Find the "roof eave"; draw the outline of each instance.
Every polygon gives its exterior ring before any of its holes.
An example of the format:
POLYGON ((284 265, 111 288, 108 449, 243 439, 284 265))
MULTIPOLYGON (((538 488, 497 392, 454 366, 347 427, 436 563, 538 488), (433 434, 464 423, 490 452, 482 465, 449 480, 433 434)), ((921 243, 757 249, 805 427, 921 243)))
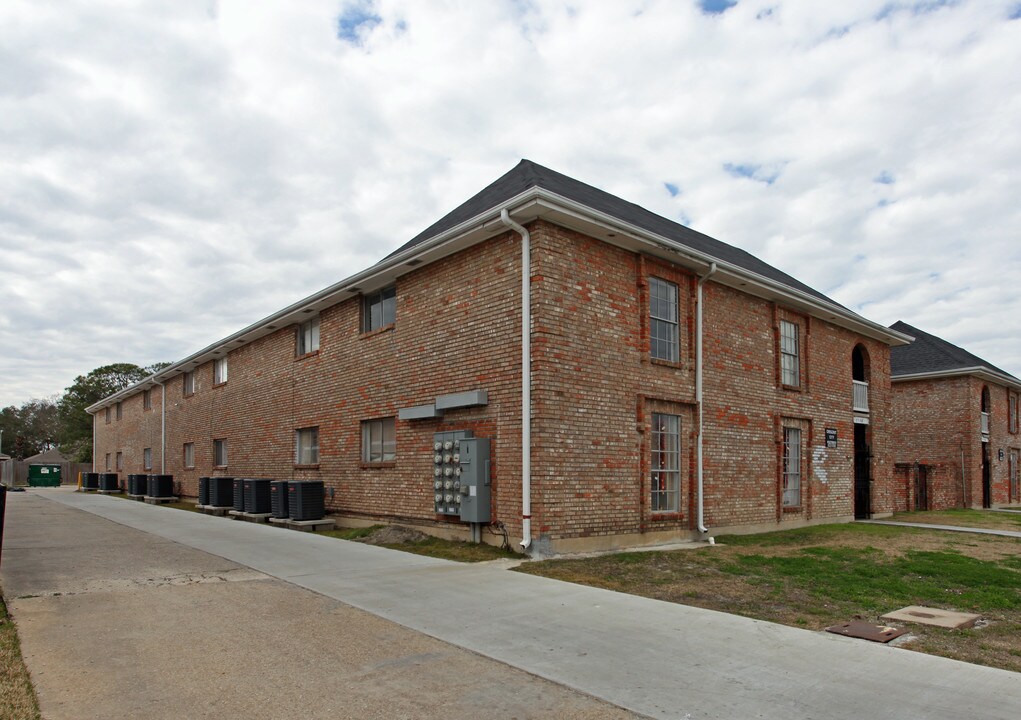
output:
POLYGON ((971 367, 913 373, 906 373, 891 375, 891 383, 946 378, 954 378, 972 376, 986 381, 1004 385, 1021 392, 1021 380, 1005 374, 999 373, 985 367, 976 366, 971 367))

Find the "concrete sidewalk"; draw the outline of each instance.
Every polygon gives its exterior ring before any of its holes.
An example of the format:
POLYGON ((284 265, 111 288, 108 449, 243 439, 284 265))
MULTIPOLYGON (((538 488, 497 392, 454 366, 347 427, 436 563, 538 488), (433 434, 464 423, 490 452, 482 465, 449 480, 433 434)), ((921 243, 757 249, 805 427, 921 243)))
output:
POLYGON ((913 528, 990 535, 1017 538, 1021 539, 1021 532, 998 529, 981 528, 938 524, 883 520, 856 520, 857 523, 865 524, 886 525, 913 528))
POLYGON ((861 641, 516 573, 491 566, 464 565, 365 545, 91 495, 53 491, 41 496, 218 556, 309 589, 445 641, 642 714, 660 718, 847 718, 1016 718, 1021 704, 1021 675, 861 641))

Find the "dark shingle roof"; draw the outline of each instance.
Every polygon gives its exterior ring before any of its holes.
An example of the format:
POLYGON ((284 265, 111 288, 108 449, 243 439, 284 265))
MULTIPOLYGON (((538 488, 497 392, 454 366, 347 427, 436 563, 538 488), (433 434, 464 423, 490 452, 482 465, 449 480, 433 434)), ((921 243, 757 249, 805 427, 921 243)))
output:
POLYGON ((683 245, 718 260, 758 274, 770 280, 839 306, 835 301, 747 252, 684 226, 606 192, 527 160, 523 159, 517 166, 409 241, 390 256, 413 247, 505 202, 533 187, 541 188, 683 245))
POLYGON ((945 372, 970 368, 983 368, 1018 380, 1001 369, 963 349, 947 341, 918 329, 902 321, 898 321, 889 327, 894 330, 913 336, 916 340, 908 345, 891 347, 891 373, 893 377, 922 373, 945 372))

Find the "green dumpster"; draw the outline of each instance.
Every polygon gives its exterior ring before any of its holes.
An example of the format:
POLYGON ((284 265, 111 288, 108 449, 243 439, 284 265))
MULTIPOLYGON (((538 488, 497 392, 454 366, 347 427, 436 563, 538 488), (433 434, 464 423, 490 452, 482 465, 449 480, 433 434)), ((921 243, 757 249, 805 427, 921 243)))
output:
POLYGON ((28 483, 29 487, 56 487, 61 485, 61 466, 58 464, 29 464, 28 483))

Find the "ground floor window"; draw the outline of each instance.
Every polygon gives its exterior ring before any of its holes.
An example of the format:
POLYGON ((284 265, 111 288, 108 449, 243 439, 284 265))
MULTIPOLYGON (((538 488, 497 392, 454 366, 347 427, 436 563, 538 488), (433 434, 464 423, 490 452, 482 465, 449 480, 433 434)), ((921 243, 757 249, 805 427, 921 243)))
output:
POLYGON ((319 463, 319 446, 318 427, 306 428, 295 430, 295 463, 299 465, 313 465, 319 463))
POLYGON ((783 507, 799 507, 801 502, 801 428, 783 427, 783 507))
POLYGON ((651 507, 653 512, 679 512, 680 478, 680 418, 676 415, 652 413, 651 470, 651 507))
POLYGON ((189 442, 183 445, 183 456, 184 466, 187 468, 192 468, 195 466, 194 449, 194 443, 189 442))
POLYGON ((111 454, 106 452, 105 457, 105 469, 108 473, 111 469, 111 454))
POLYGON ((373 420, 363 421, 361 425, 362 431, 362 462, 386 462, 395 460, 396 450, 395 417, 390 417, 373 420))
POLYGON ((152 448, 144 448, 143 453, 143 463, 144 469, 148 470, 152 469, 152 448))
POLYGON ((214 439, 214 465, 218 467, 227 467, 227 441, 224 439, 214 439))
POLYGON ((1011 449, 1009 457, 1010 502, 1015 503, 1021 498, 1021 468, 1019 468, 1019 461, 1021 461, 1021 452, 1017 449, 1011 449))
POLYGON ((115 458, 115 464, 116 462, 115 468, 119 473, 123 468, 123 452, 117 452, 115 458))

